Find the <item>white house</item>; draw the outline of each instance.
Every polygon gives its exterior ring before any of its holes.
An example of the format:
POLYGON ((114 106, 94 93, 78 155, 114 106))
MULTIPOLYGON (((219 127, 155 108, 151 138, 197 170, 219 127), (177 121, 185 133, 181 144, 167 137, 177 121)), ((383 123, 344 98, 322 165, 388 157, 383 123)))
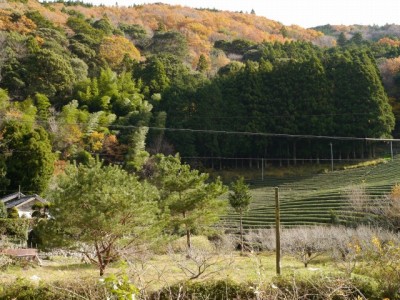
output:
POLYGON ((40 203, 47 204, 47 201, 42 198, 36 194, 32 195, 25 195, 21 192, 17 192, 0 198, 0 201, 2 201, 7 209, 13 208, 15 207, 18 211, 18 213, 20 217, 24 217, 31 218, 33 210, 32 207, 35 203, 40 203))

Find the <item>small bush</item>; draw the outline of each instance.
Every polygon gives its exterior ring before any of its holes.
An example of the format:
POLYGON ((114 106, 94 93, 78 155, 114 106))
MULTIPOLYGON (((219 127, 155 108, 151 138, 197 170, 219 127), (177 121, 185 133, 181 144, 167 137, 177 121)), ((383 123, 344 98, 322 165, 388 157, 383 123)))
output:
MULTIPOLYGON (((195 248, 199 249, 212 251, 214 248, 211 242, 204 236, 192 236, 191 241, 192 247, 195 248)), ((182 237, 172 242, 171 245, 174 252, 184 252, 187 250, 186 237, 182 237)))
POLYGON ((344 300, 351 299, 366 299, 382 299, 378 297, 380 293, 375 283, 362 278, 352 279, 346 277, 342 277, 335 275, 325 275, 319 274, 308 278, 304 277, 283 277, 275 278, 274 281, 273 286, 275 290, 275 296, 279 298, 283 297, 286 299, 311 299, 315 300, 332 299, 344 300))
POLYGON ((6 235, 12 237, 23 240, 27 240, 28 228, 29 228, 30 220, 28 219, 19 218, 17 219, 0 219, 0 228, 5 232, 1 232, 1 233, 6 235))
POLYGON ((229 280, 224 281, 220 280, 218 281, 210 281, 190 283, 180 283, 155 293, 151 297, 151 299, 158 299, 162 300, 173 299, 180 299, 184 300, 195 299, 217 299, 221 300, 236 299, 257 299, 254 293, 247 284, 238 284, 229 280))
POLYGON ((3 255, 0 254, 0 270, 4 270, 8 267, 13 264, 13 261, 9 256, 3 255))
POLYGON ((374 300, 383 299, 381 287, 379 285, 374 279, 367 277, 359 276, 355 276, 353 277, 352 278, 352 282, 355 287, 368 299, 370 300, 374 300))
POLYGON ((13 283, 3 287, 0 291, 0 299, 9 300, 13 299, 24 300, 53 300, 60 299, 61 295, 56 293, 57 292, 51 291, 48 287, 44 285, 40 285, 36 286, 30 282, 24 279, 19 278, 13 283))

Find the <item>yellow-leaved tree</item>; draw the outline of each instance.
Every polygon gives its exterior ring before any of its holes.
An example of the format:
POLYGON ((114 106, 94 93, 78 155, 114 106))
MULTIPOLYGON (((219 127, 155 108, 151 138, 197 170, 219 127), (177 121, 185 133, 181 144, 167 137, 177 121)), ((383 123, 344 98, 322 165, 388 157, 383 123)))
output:
POLYGON ((121 36, 107 36, 103 38, 103 39, 100 45, 99 54, 100 57, 106 60, 106 61, 110 66, 113 69, 117 68, 123 61, 125 57, 135 60, 140 60, 140 53, 138 49, 126 38, 121 36))

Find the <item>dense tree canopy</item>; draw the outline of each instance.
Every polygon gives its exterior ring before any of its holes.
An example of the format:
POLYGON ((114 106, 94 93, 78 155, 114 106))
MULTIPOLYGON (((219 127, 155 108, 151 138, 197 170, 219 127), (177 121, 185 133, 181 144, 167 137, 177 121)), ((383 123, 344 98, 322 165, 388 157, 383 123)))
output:
MULTIPOLYGON (((322 135, 382 138, 391 136, 395 123, 392 106, 398 116, 399 99, 396 57, 400 54, 399 47, 392 38, 369 41, 362 30, 345 35, 337 33, 338 47, 316 47, 318 35, 311 31, 300 33, 290 26, 277 26, 268 38, 259 39, 242 34, 227 37, 225 28, 213 33, 208 27, 190 19, 176 25, 167 17, 158 20, 146 27, 146 22, 138 24, 105 12, 99 15, 95 9, 90 17, 85 11, 71 7, 59 11, 65 20, 56 23, 40 10, 34 11, 28 10, 18 18, 4 12, 4 29, 0 33, 0 43, 4 51, 0 54, 0 88, 7 91, 7 101, 0 101, 1 122, 14 118, 30 122, 33 131, 38 132, 42 126, 47 132, 53 152, 59 152, 59 160, 71 160, 98 155, 109 163, 118 162, 132 172, 140 171, 149 156, 148 152, 181 153, 182 157, 208 157, 201 160, 207 166, 216 167, 216 157, 247 158, 250 166, 253 158, 268 157, 276 159, 289 158, 296 162, 297 157, 313 159, 325 158, 330 154, 326 142, 278 137, 261 137, 200 132, 163 130, 164 127, 200 130, 249 132, 300 135, 322 135), (209 47, 203 43, 199 35, 210 36, 209 47), (384 88, 380 75, 384 75, 384 88), (303 41, 313 39, 315 43, 303 41), (389 91, 389 100, 385 88, 389 91)), ((354 143, 337 143, 336 148, 341 157, 364 157, 373 153, 371 146, 354 143)), ((161 15, 167 12, 162 5, 154 5, 161 15)), ((334 34, 336 29, 323 27, 325 34, 334 34)), ((241 15, 238 20, 258 17, 241 15)))
POLYGON ((225 204, 223 200, 218 199, 226 190, 219 179, 211 183, 207 182, 208 178, 208 174, 198 172, 200 171, 192 169, 189 165, 181 163, 180 158, 176 156, 157 156, 156 172, 154 178, 155 184, 159 186, 161 191, 161 207, 170 217, 170 225, 179 229, 182 227, 186 235, 188 249, 191 248, 191 235, 195 229, 199 229, 207 225, 215 223, 218 219, 218 217, 224 209, 225 204))
POLYGON ((53 173, 55 156, 52 152, 48 135, 42 127, 33 128, 27 123, 21 123, 17 121, 10 121, 3 124, 1 128, 3 135, 3 143, 1 148, 5 154, 5 161, 6 177, 9 181, 8 189, 16 191, 20 185, 22 190, 33 193, 42 193, 47 187, 48 182, 53 173))
POLYGON ((153 234, 157 227, 157 216, 158 210, 157 205, 158 193, 155 188, 144 182, 139 182, 135 176, 129 174, 117 166, 110 166, 102 167, 101 162, 93 162, 88 165, 69 165, 64 174, 58 177, 57 184, 48 196, 53 204, 50 210, 51 219, 46 225, 44 232, 47 236, 46 240, 48 244, 55 243, 66 246, 71 245, 75 247, 80 246, 75 243, 84 243, 93 248, 95 255, 92 255, 92 249, 85 252, 90 261, 98 265, 101 276, 109 263, 119 257, 122 249, 139 245, 141 241, 153 234))

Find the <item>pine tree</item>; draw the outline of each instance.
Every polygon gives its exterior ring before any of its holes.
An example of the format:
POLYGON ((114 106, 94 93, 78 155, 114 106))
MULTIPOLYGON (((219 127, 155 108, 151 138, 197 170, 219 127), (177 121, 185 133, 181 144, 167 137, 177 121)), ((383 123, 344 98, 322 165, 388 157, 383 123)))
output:
POLYGON ((209 69, 209 65, 207 60, 203 53, 201 54, 199 58, 198 63, 196 69, 198 71, 202 73, 204 73, 209 69))
POLYGON ((183 227, 186 236, 188 251, 191 247, 191 235, 193 230, 202 228, 206 225, 210 225, 215 223, 224 209, 226 202, 217 198, 227 190, 219 179, 209 183, 209 175, 205 173, 201 173, 197 170, 192 169, 189 165, 181 163, 179 156, 157 156, 156 176, 155 181, 158 186, 160 186, 162 195, 161 206, 164 212, 169 213, 170 217, 170 225, 174 226, 183 227))
POLYGON ((247 211, 251 202, 252 198, 251 194, 249 192, 249 188, 244 182, 244 178, 240 177, 239 179, 231 184, 231 192, 229 195, 229 202, 232 208, 239 214, 240 222, 240 240, 241 250, 243 253, 244 249, 243 226, 243 213, 247 211))

